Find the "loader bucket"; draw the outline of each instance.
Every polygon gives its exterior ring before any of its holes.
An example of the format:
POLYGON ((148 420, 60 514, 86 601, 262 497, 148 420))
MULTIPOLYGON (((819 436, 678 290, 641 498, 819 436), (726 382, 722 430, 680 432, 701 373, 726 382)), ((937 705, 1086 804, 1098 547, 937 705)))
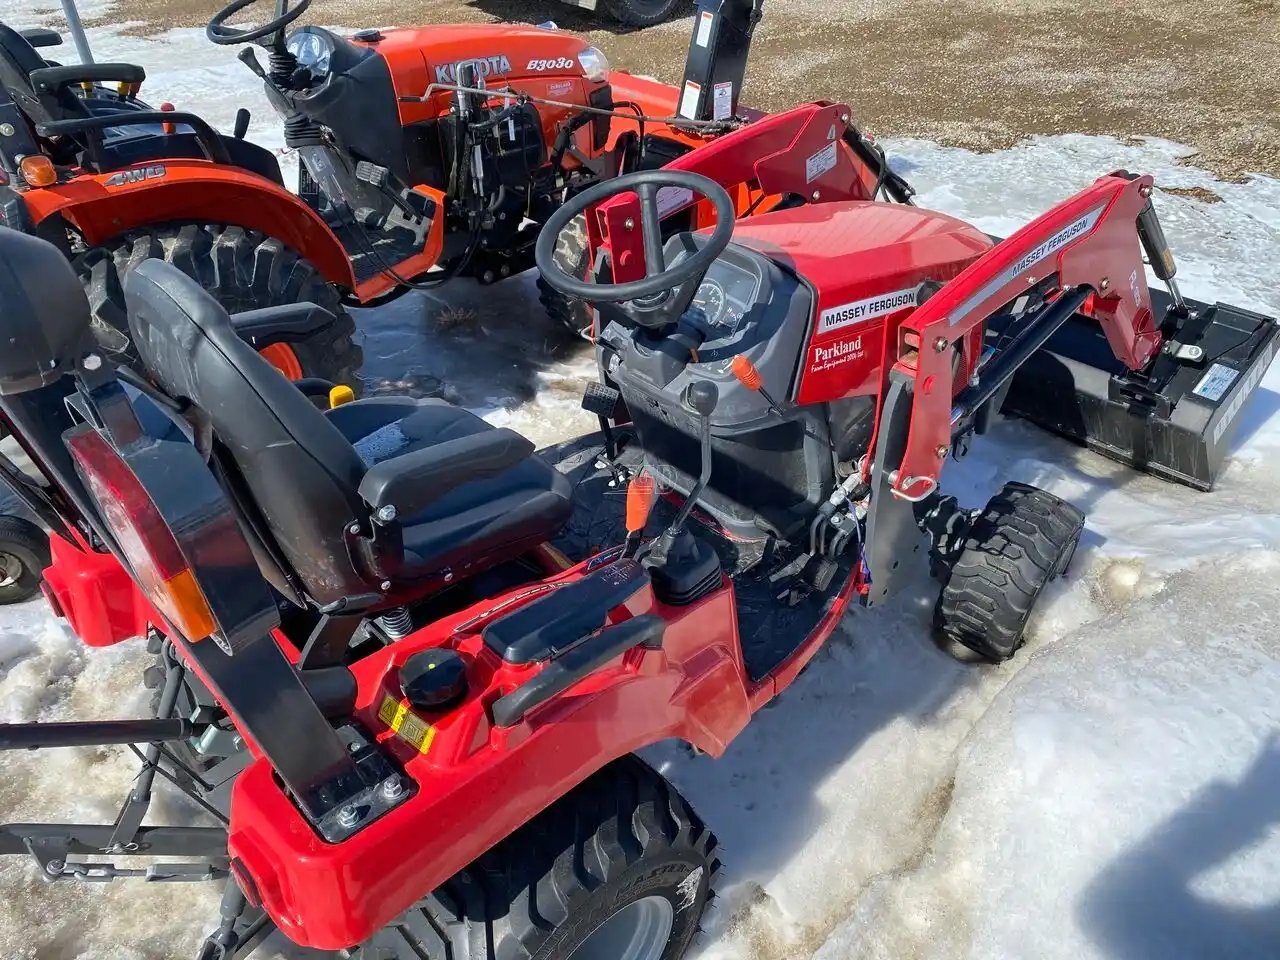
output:
POLYGON ((1186 317, 1168 313, 1169 297, 1156 289, 1151 292, 1156 316, 1167 315, 1166 347, 1146 373, 1134 375, 1116 360, 1096 320, 1076 314, 1016 373, 1001 410, 1083 443, 1100 454, 1162 478, 1206 491, 1212 488, 1248 405, 1274 357, 1280 327, 1275 319, 1226 304, 1207 304, 1187 299, 1190 312, 1186 317), (1201 358, 1187 357, 1196 346, 1204 352, 1201 358), (1174 354, 1183 347, 1182 359, 1174 354))

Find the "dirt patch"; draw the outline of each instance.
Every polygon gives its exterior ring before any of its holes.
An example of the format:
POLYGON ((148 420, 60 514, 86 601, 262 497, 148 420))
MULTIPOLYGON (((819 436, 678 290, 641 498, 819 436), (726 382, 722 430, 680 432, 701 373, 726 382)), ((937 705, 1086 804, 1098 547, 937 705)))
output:
POLYGON ((1163 192, 1209 204, 1222 202, 1223 198, 1213 191, 1200 187, 1163 187, 1159 189, 1163 192))
MULTIPOLYGON (((849 102, 862 126, 881 136, 913 136, 980 150, 1005 148, 1032 134, 1082 133, 1162 137, 1191 145, 1199 152, 1194 162, 1232 180, 1258 172, 1280 177, 1280 30, 1280 0, 1135 0, 1120 6, 1105 0, 776 0, 770 0, 753 52, 745 101, 773 110, 815 97, 849 102)), ((599 19, 552 0, 317 0, 305 21, 349 27, 511 20, 535 22, 553 18, 564 28, 588 33, 618 67, 678 82, 689 42, 690 18, 643 31, 599 30, 599 19)), ((217 5, 209 0, 135 0, 128 9, 129 20, 145 21, 139 32, 204 24, 217 5)))

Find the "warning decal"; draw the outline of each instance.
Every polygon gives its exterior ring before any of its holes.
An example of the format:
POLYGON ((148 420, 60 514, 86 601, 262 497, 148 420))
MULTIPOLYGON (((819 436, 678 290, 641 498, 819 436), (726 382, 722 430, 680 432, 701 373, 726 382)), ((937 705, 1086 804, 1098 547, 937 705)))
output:
POLYGON ((832 142, 806 160, 806 179, 809 184, 836 166, 838 157, 838 150, 836 142, 832 142))
POLYGON ((1239 376, 1239 372, 1235 369, 1220 363, 1214 363, 1193 390, 1194 394, 1214 402, 1218 402, 1239 376))
POLYGON ((694 81, 687 81, 681 99, 679 114, 688 119, 697 119, 698 110, 700 103, 702 91, 702 86, 694 81))
POLYGON ((715 14, 709 11, 703 11, 700 15, 695 41, 698 46, 706 48, 710 44, 712 29, 714 25, 715 14))
POLYGON ((733 87, 732 81, 715 84, 714 91, 714 98, 713 119, 717 121, 725 121, 732 118, 733 87))
POLYGON ((401 739, 423 754, 427 754, 435 735, 435 728, 410 712, 407 706, 388 694, 384 698, 379 708, 378 717, 385 724, 401 739))

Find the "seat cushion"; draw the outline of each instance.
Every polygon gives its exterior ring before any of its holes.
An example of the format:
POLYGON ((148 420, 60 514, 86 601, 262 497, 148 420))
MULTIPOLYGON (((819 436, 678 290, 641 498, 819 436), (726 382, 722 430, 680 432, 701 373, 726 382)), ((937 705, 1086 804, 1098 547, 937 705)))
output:
MULTIPOLYGON (((511 557, 552 537, 567 520, 571 509, 571 487, 568 479, 539 457, 533 456, 495 478, 462 484, 415 516, 400 518, 404 536, 406 575, 420 576, 483 558, 498 550, 511 557)), ((441 400, 416 400, 398 397, 375 397, 344 405, 328 413, 331 422, 345 435, 367 467, 418 450, 495 428, 473 414, 441 400)))

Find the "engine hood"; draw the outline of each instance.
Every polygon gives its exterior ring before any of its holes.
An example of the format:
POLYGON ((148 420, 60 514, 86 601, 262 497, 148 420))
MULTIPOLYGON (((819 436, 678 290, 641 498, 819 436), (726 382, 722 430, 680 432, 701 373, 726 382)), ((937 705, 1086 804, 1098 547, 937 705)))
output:
POLYGON ((461 61, 472 60, 478 63, 487 83, 495 86, 522 78, 557 76, 579 77, 583 73, 576 56, 590 46, 586 40, 569 33, 535 27, 497 24, 445 25, 385 30, 380 40, 366 44, 388 60, 397 85, 416 86, 419 96, 428 82, 455 83, 456 65, 461 61))

